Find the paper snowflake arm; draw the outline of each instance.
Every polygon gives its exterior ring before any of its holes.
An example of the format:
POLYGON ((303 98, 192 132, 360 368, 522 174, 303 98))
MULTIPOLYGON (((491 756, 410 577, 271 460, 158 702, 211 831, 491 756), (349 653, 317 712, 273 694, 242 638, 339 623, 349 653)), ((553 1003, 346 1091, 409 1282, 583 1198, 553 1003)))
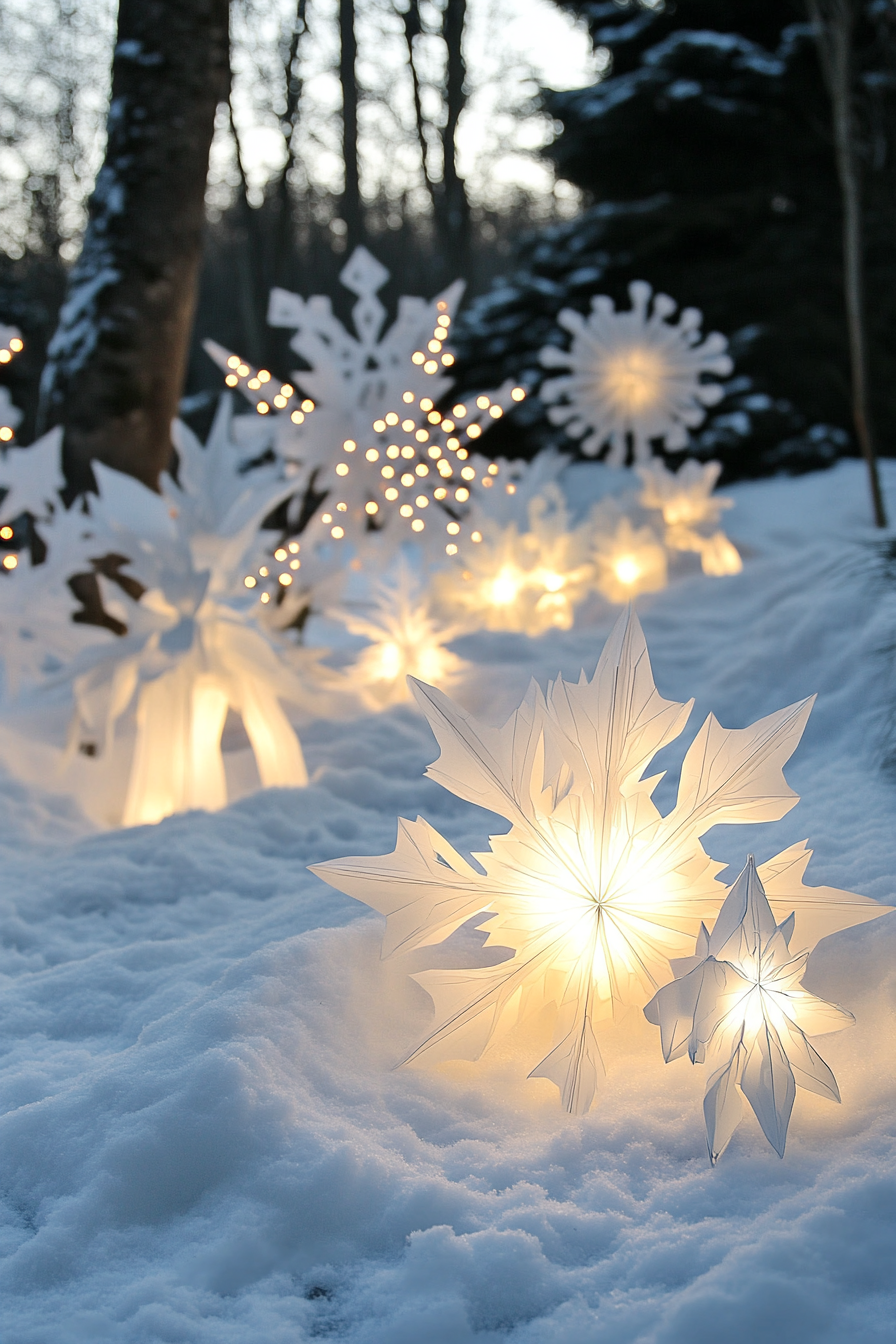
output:
POLYGON ((40 519, 60 506, 59 494, 66 484, 61 464, 62 430, 58 426, 29 447, 8 450, 0 459, 0 485, 8 491, 0 506, 0 520, 7 521, 26 511, 40 519))
POLYGON ((808 954, 793 955, 789 947, 794 928, 793 914, 778 924, 751 856, 726 898, 710 935, 704 926, 698 936, 696 957, 676 967, 683 974, 659 990, 644 1010, 647 1019, 660 1027, 663 1052, 667 1062, 688 1053, 693 1063, 707 1063, 710 1070, 703 1106, 710 1158, 715 1164, 733 1135, 742 1115, 742 1096, 749 1103, 771 1145, 783 1156, 797 1085, 837 1102, 841 1099, 833 1073, 806 1037, 838 1030, 853 1023, 852 1014, 809 993, 800 986, 808 954))

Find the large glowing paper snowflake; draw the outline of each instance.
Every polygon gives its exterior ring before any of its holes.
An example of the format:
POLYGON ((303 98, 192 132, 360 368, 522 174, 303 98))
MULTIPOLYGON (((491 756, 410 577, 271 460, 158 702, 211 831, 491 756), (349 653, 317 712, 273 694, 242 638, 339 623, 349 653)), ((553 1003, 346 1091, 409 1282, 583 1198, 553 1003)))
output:
POLYGON ((412 699, 407 678, 411 676, 444 689, 456 682, 469 665, 445 646, 461 632, 460 627, 447 625, 434 615, 430 601, 419 583, 415 582, 406 564, 401 564, 393 582, 382 581, 374 586, 373 601, 363 615, 346 609, 335 611, 351 633, 365 637, 369 642, 347 670, 348 683, 356 688, 370 708, 380 709, 392 704, 408 702, 412 699))
POLYGON ((251 745, 262 785, 303 785, 308 778, 299 741, 279 702, 308 703, 308 685, 282 657, 252 616, 257 599, 244 580, 247 551, 253 546, 261 519, 291 490, 274 472, 242 473, 224 434, 214 434, 204 450, 183 426, 176 427, 180 487, 168 480, 160 497, 132 478, 93 463, 100 494, 91 507, 97 538, 128 558, 128 569, 144 591, 137 601, 118 596, 129 630, 75 679, 76 715, 73 736, 108 748, 120 717, 133 706, 136 720, 136 739, 123 816, 124 825, 151 822, 189 807, 219 808, 228 800, 221 739, 229 710, 238 713, 251 745))
POLYGON ((643 486, 640 501, 645 509, 661 511, 665 527, 665 543, 672 550, 698 552, 704 572, 714 576, 739 573, 743 568, 740 555, 720 527, 721 512, 733 506, 733 500, 712 493, 722 468, 719 462, 701 464, 689 458, 676 473, 670 472, 661 459, 656 458, 636 467, 643 486))
MULTIPOLYGON (((707 1064, 709 1071, 703 1108, 711 1163, 715 1163, 728 1144, 742 1116, 741 1096, 747 1099, 771 1145, 782 1157, 797 1085, 837 1102, 841 1099, 833 1073, 806 1038, 839 1030, 855 1021, 850 1013, 813 995, 800 985, 810 951, 793 952, 795 914, 777 921, 751 856, 722 906, 711 934, 701 926, 695 956, 674 963, 679 978, 660 989, 644 1010, 647 1019, 661 1028, 663 1052, 667 1062, 687 1054, 693 1063, 707 1064)), ((887 913, 887 909, 853 896, 855 922, 887 913)))
MULTIPOLYGON (((428 775, 460 797, 509 819, 512 827, 469 865, 425 820, 400 821, 397 848, 390 855, 336 860, 312 869, 329 883, 387 916, 384 955, 439 943, 466 921, 478 916, 491 945, 514 949, 511 958, 491 967, 427 971, 415 976, 435 1002, 436 1022, 432 1034, 406 1057, 478 1057, 491 1038, 552 1003, 559 1009, 554 1047, 532 1073, 557 1083, 566 1109, 580 1114, 590 1107, 603 1068, 594 1027, 628 1004, 643 1006, 670 977, 670 959, 685 956, 701 924, 716 914, 726 893, 715 877, 722 866, 707 855, 699 839, 714 825, 776 820, 797 802, 781 771, 799 741, 812 703, 807 699, 742 729, 724 730, 710 714, 683 759, 676 805, 663 817, 650 797, 661 776, 643 777, 654 755, 681 733, 692 707, 661 699, 655 687, 641 626, 630 610, 618 621, 591 681, 552 683, 544 696, 535 685, 502 729, 482 726, 437 691, 417 683, 417 697, 442 751, 428 775)), ((772 862, 790 908, 811 922, 822 905, 826 924, 841 928, 871 916, 860 896, 801 886, 800 857, 791 851, 772 862)))
POLYGON ((586 525, 572 527, 560 487, 551 482, 528 502, 528 527, 521 532, 514 520, 500 527, 480 508, 470 515, 475 526, 460 552, 457 565, 436 575, 435 591, 443 607, 456 614, 470 628, 522 631, 534 637, 551 628, 571 629, 576 606, 590 590, 593 573, 589 552, 589 531, 586 525))
POLYGON ((269 318, 271 325, 295 329, 290 345, 310 368, 292 373, 273 398, 264 388, 276 386, 267 370, 256 370, 211 341, 204 348, 226 373, 226 379, 271 420, 271 445, 297 471, 296 486, 304 498, 318 501, 301 526, 308 547, 347 542, 361 549, 377 531, 385 535, 392 550, 397 540, 426 532, 438 535, 441 553, 454 554, 474 485, 494 488, 498 467, 470 457, 485 429, 525 394, 509 382, 496 391, 459 401, 446 416, 436 408, 452 386, 444 371, 455 361, 447 345, 453 307, 459 300, 464 286, 457 282, 431 301, 408 296, 400 298, 397 321, 383 334, 386 312, 377 295, 389 274, 364 248, 357 249, 340 275, 343 283, 359 298, 353 310, 354 335, 337 320, 329 299, 318 295, 307 299, 275 288, 271 295, 269 318), (297 386, 310 395, 294 406, 297 386))
POLYGON ((675 325, 669 320, 677 305, 663 293, 652 296, 651 286, 639 280, 629 286, 632 309, 618 313, 608 296, 595 296, 588 318, 571 309, 560 310, 558 321, 573 337, 568 351, 550 345, 541 351, 541 363, 548 368, 561 368, 569 371, 542 384, 542 399, 551 404, 549 418, 579 440, 584 454, 595 457, 606 446, 608 463, 624 465, 630 444, 636 462, 651 457, 651 442, 662 440, 669 451, 686 446, 689 432, 703 421, 707 407, 718 403, 724 390, 717 382, 704 381, 706 374, 725 376, 733 370, 724 336, 714 332, 701 341, 701 313, 693 308, 684 309, 675 325))

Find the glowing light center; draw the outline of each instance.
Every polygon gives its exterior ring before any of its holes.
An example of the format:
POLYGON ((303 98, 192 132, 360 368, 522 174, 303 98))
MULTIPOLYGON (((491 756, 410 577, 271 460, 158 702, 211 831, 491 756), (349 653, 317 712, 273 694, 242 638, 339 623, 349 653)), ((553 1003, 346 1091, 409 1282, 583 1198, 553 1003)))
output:
POLYGON ((599 370, 599 391, 610 398, 619 406, 634 415, 657 404, 665 394, 663 386, 667 371, 665 362, 657 352, 645 347, 632 347, 609 357, 599 370))
POLYGON ((496 605, 509 605, 516 600, 524 584, 524 577, 516 570, 508 566, 504 566, 492 582, 490 586, 489 599, 496 605))
POLYGON ((623 555, 613 562, 614 573, 621 583, 632 584, 636 582, 641 573, 641 568, 636 558, 630 555, 623 555))

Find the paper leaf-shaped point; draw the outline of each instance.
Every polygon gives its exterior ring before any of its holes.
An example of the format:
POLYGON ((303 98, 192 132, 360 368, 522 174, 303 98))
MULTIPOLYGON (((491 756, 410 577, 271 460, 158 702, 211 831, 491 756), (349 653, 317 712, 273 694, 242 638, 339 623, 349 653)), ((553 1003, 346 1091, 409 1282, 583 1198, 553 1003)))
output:
POLYGON ((659 990, 644 1011, 648 1020, 660 1027, 663 1051, 667 1062, 688 1053, 693 1063, 707 1063, 709 1073, 703 1107, 710 1160, 714 1165, 728 1144, 742 1116, 742 1098, 746 1098, 773 1149, 782 1157, 797 1086, 838 1102, 840 1097, 833 1073, 806 1037, 838 1031, 855 1020, 849 1012, 814 996, 800 986, 809 952, 791 950, 795 924, 793 914, 778 923, 751 856, 724 902, 711 934, 702 929, 695 957, 679 967, 681 976, 659 990))
POLYGON ((591 680, 550 683, 545 694, 533 683, 520 707, 500 729, 480 724, 437 689, 415 682, 417 700, 437 739, 441 754, 427 774, 455 795, 507 818, 511 829, 468 863, 426 822, 400 822, 398 846, 391 855, 342 859, 313 866, 322 879, 387 916, 384 954, 432 946, 478 914, 489 945, 510 949, 511 955, 498 964, 470 969, 424 971, 415 977, 435 1001, 436 1019, 432 1033, 407 1057, 472 1057, 523 1018, 552 1004, 558 1011, 553 1048, 533 1072, 557 1083, 567 1110, 580 1114, 590 1107, 602 1069, 595 1028, 627 1006, 643 1007, 671 977, 670 961, 687 956, 703 922, 713 922, 726 893, 699 838, 715 825, 771 820, 783 816, 797 801, 781 770, 798 743, 811 703, 805 700, 742 729, 726 730, 710 715, 685 757, 677 805, 664 817, 651 799, 660 776, 644 777, 655 754, 681 734, 691 707, 663 699, 656 690, 643 633, 633 611, 619 619, 591 680))

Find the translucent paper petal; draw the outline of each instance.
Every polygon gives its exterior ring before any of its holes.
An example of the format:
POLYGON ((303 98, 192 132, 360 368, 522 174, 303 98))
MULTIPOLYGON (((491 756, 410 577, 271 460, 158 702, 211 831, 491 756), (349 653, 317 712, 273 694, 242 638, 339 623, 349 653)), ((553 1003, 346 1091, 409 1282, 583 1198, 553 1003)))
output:
POLYGON ((738 1046, 728 1064, 711 1079, 703 1103, 707 1142, 711 1164, 715 1164, 726 1148, 742 1117, 743 1111, 741 1097, 737 1084, 738 1074, 743 1066, 745 1055, 742 1044, 738 1046))
POLYGON ((779 1156, 783 1157, 788 1127, 796 1093, 796 1085, 793 1073, 777 1033, 767 1021, 759 1029, 748 1051, 741 1078, 741 1087, 755 1114, 767 1138, 779 1156))
POLYGON ((893 908, 859 894, 826 886, 811 887, 804 885, 803 878, 812 853, 804 841, 793 845, 759 867, 758 872, 775 917, 779 921, 792 911, 796 919, 791 945, 796 950, 811 950, 823 937, 880 917, 891 912, 893 908))

